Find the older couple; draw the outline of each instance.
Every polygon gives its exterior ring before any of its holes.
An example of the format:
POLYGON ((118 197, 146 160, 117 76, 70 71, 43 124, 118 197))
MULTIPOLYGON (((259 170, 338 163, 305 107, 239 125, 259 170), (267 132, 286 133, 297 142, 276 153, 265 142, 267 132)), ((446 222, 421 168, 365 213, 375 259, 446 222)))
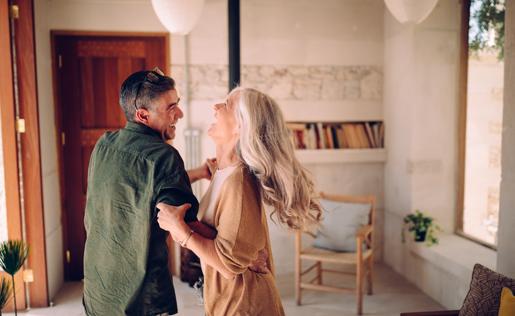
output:
POLYGON ((285 315, 275 283, 268 227, 263 202, 274 207, 272 215, 280 224, 293 229, 303 229, 320 220, 321 209, 316 200, 316 192, 311 177, 295 157, 293 142, 277 103, 267 95, 254 89, 236 88, 228 96, 225 101, 214 106, 213 111, 217 122, 210 127, 208 134, 216 144, 216 165, 212 159, 197 169, 185 171, 179 153, 165 141, 175 138, 175 125, 183 115, 179 107, 179 99, 172 79, 157 70, 134 73, 126 80, 121 89, 120 102, 128 121, 125 129, 106 134, 99 140, 91 157, 85 221, 87 233, 85 260, 84 306, 87 315, 164 315, 177 313, 174 290, 167 264, 166 231, 170 232, 175 241, 193 251, 201 260, 205 277, 204 304, 207 315, 285 315), (190 183, 203 178, 212 180, 199 205, 191 192, 190 183), (270 255, 264 260, 260 260, 266 252, 270 255))

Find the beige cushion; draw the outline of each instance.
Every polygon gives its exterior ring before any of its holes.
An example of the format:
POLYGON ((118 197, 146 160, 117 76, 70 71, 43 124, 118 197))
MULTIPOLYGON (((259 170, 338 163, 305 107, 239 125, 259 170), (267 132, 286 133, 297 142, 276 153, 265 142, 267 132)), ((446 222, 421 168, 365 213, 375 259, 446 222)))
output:
POLYGON ((319 199, 320 203, 327 213, 324 212, 324 220, 321 226, 321 231, 318 231, 317 235, 313 243, 313 246, 333 251, 346 252, 357 252, 357 242, 355 236, 356 232, 363 226, 369 224, 369 215, 372 207, 370 203, 352 203, 336 201, 324 199, 319 199))

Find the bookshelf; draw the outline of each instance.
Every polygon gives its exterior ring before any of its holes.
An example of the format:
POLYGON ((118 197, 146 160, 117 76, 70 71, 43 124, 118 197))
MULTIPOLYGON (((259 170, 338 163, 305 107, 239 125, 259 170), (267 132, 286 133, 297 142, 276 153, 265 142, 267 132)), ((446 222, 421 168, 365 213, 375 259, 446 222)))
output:
POLYGON ((296 149, 314 150, 317 149, 359 149, 380 148, 384 148, 384 123, 381 121, 367 122, 346 122, 336 123, 332 122, 328 123, 324 122, 291 122, 287 123, 287 127, 291 130, 295 141, 296 149))
POLYGON ((363 163, 386 162, 387 152, 384 148, 384 123, 381 121, 359 121, 357 122, 288 122, 287 127, 293 131, 293 135, 297 148, 296 153, 298 158, 301 162, 306 164, 323 163, 363 163))
MULTIPOLYGON (((342 124, 346 124, 383 123, 383 104, 382 100, 366 100, 360 99, 358 100, 282 100, 280 104, 286 120, 289 124, 317 124, 338 126, 342 124)), ((373 148, 348 148, 320 149, 297 149, 296 154, 301 163, 309 164, 328 163, 382 163, 386 162, 387 156, 387 149, 384 148, 384 124, 383 127, 383 140, 380 145, 373 148)))

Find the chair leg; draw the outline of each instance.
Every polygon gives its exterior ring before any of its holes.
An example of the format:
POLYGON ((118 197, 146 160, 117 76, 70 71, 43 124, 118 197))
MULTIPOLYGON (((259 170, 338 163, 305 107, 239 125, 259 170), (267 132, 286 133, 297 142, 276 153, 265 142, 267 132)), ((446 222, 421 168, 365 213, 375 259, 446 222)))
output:
POLYGON ((370 256, 368 262, 368 273, 367 277, 368 285, 368 295, 372 295, 373 293, 373 260, 372 256, 370 256))
POLYGON ((317 272, 318 284, 322 284, 322 262, 318 261, 317 264, 317 272))
POLYGON ((297 231, 296 236, 296 244, 295 265, 295 291, 296 301, 297 305, 301 305, 301 272, 302 274, 301 263, 300 253, 301 245, 301 235, 297 231))
POLYGON ((363 266, 362 262, 358 262, 357 267, 357 315, 362 315, 362 306, 363 286, 363 266))
POLYGON ((300 279, 300 271, 296 271, 295 278, 295 289, 296 303, 297 305, 301 305, 301 296, 300 279))

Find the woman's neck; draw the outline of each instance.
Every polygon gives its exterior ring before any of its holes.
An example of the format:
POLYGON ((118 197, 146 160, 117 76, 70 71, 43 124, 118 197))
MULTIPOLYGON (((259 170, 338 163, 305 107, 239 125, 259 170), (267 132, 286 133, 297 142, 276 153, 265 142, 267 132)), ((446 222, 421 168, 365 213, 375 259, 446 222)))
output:
POLYGON ((217 145, 216 148, 216 160, 217 158, 218 169, 223 169, 231 165, 234 165, 238 160, 236 156, 234 144, 230 143, 232 144, 221 145, 217 145))

